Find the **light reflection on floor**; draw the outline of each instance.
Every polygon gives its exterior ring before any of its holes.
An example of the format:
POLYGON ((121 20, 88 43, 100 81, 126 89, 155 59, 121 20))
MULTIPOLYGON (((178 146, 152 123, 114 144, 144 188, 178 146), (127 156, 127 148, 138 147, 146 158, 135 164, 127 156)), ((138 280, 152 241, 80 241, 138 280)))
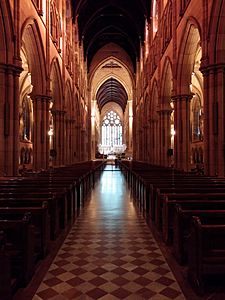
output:
POLYGON ((112 300, 144 300, 148 299, 157 300, 181 300, 185 299, 168 265, 143 218, 137 213, 122 173, 114 166, 108 165, 91 193, 90 198, 71 230, 32 300, 75 300, 87 300, 91 299, 112 300))

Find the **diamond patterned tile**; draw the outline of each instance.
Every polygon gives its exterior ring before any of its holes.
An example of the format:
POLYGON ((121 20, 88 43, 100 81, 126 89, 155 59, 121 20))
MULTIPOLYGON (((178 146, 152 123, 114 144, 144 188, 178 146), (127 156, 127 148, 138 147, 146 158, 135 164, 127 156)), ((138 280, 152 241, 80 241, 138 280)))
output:
POLYGON ((144 219, 139 215, 133 205, 132 199, 121 172, 103 172, 101 179, 96 185, 90 196, 90 199, 71 229, 34 296, 32 300, 63 300, 67 299, 86 300, 92 299, 109 300, 144 300, 148 299, 159 300, 169 299, 184 300, 185 298, 176 280, 144 219))

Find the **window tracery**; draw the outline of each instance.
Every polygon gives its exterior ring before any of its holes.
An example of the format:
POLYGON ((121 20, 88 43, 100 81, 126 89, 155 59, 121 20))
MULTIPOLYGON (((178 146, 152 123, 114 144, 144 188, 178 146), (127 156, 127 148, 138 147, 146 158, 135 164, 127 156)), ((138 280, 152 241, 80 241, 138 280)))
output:
POLYGON ((20 139, 22 140, 31 141, 32 123, 32 104, 30 98, 30 96, 26 95, 25 96, 22 102, 20 116, 20 139))
POLYGON ((60 15, 57 8, 54 0, 52 0, 50 4, 50 31, 52 38, 53 42, 56 46, 59 52, 60 52, 60 39, 62 35, 61 26, 61 20, 60 15))
POLYGON ((173 2, 169 1, 166 6, 163 19, 164 21, 163 20, 162 37, 163 43, 162 48, 164 52, 169 43, 172 37, 172 3, 173 2))
POLYGON ((158 30, 158 16, 159 18, 158 13, 158 1, 156 0, 154 0, 153 3, 152 17, 153 23, 153 38, 158 30))
POLYGON ((122 127, 121 120, 119 116, 116 112, 112 111, 111 111, 107 113, 103 119, 102 124, 102 145, 107 146, 112 146, 110 147, 117 146, 121 146, 122 144, 122 127))

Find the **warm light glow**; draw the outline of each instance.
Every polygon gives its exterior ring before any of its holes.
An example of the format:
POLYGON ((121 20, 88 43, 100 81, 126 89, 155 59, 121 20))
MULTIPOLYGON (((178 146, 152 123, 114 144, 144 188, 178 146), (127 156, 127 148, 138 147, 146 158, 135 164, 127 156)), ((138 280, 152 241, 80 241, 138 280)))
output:
POLYGON ((171 125, 171 136, 174 136, 176 133, 173 127, 173 125, 171 125))
POLYGON ((148 56, 149 52, 149 26, 147 21, 146 19, 145 32, 145 60, 148 56))
POLYGON ((158 30, 158 5, 157 0, 154 0, 153 3, 153 8, 152 12, 153 11, 152 15, 153 21, 153 37, 158 30))
POLYGON ((53 136, 54 132, 53 133, 53 128, 50 128, 49 132, 48 130, 48 135, 51 136, 53 136))

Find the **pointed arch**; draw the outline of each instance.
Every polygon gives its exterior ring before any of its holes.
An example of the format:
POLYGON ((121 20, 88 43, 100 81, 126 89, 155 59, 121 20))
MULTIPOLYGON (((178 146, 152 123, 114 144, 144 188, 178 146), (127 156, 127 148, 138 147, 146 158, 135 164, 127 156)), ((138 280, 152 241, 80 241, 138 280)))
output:
POLYGON ((158 85, 156 80, 154 80, 152 86, 151 98, 150 107, 150 115, 151 119, 155 120, 158 119, 158 115, 157 112, 159 108, 159 96, 158 85))
POLYGON ((183 37, 181 41, 180 48, 178 54, 177 74, 177 94, 190 94, 191 75, 193 70, 196 52, 198 48, 201 43, 201 31, 200 26, 196 19, 190 17, 187 21, 186 27, 184 28, 183 37))
POLYGON ((169 57, 166 57, 166 59, 164 63, 162 74, 163 74, 161 81, 161 104, 164 109, 167 108, 169 108, 171 100, 171 96, 173 88, 173 78, 172 65, 171 61, 169 57))
POLYGON ((21 35, 21 40, 22 44, 21 46, 25 49, 29 65, 29 70, 32 75, 33 95, 46 95, 46 89, 47 91, 46 82, 47 75, 43 44, 41 35, 37 20, 30 18, 28 18, 22 26, 21 35))
POLYGON ((72 100, 72 90, 71 83, 68 79, 65 86, 65 96, 64 109, 69 116, 70 114, 71 118, 74 114, 74 104, 72 100))
POLYGON ((225 41, 225 28, 224 24, 225 14, 225 0, 220 0, 222 1, 213 1, 213 4, 212 11, 210 19, 208 37, 210 48, 210 52, 214 54, 209 57, 209 63, 211 64, 220 63, 224 63, 225 41))
POLYGON ((12 15, 10 9, 8 1, 1 1, 0 4, 0 36, 1 40, 0 47, 0 63, 11 63, 13 62, 14 54, 14 44, 13 40, 14 34, 14 28, 12 19, 12 15))
POLYGON ((150 101, 149 93, 148 92, 145 94, 144 101, 144 118, 145 122, 147 122, 149 118, 149 109, 148 109, 150 101))
POLYGON ((63 94, 62 80, 60 66, 57 58, 54 58, 51 63, 50 70, 50 74, 51 86, 50 84, 51 93, 53 104, 53 108, 56 110, 62 110, 63 108, 63 101, 62 103, 63 96, 62 98, 63 94))
POLYGON ((77 121, 77 125, 80 121, 80 117, 81 113, 80 111, 81 111, 80 107, 79 96, 77 92, 75 94, 73 106, 74 106, 74 114, 75 120, 77 121))

